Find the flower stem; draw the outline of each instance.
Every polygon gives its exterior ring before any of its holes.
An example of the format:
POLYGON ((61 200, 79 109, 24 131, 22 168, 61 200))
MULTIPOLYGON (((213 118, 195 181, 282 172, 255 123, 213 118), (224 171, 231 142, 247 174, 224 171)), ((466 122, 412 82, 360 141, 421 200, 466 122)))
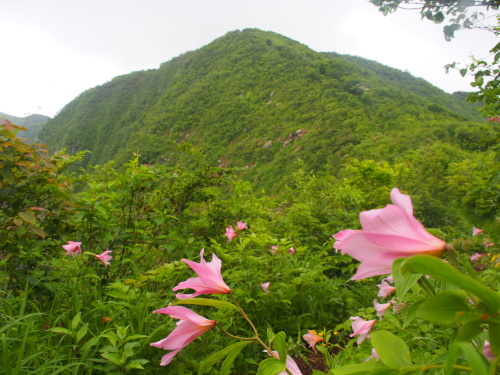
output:
MULTIPOLYGON (((238 309, 242 317, 247 321, 251 328, 255 336, 256 337, 250 338, 240 338, 236 336, 229 334, 218 325, 221 330, 225 333, 231 337, 243 340, 253 340, 260 344, 271 357, 275 359, 280 360, 277 355, 275 355, 270 347, 260 339, 257 329, 241 307, 237 302, 233 294, 229 293, 231 297, 233 302, 238 309)), ((293 375, 289 369, 285 368, 286 374, 293 375)))
POLYGON ((427 279, 424 274, 423 276, 418 279, 418 282, 419 284, 426 293, 430 296, 434 296, 436 293, 434 288, 427 279))
POLYGON ((450 261, 450 262, 456 269, 460 271, 459 265, 453 249, 451 246, 447 245, 446 246, 446 251, 449 257, 450 261))

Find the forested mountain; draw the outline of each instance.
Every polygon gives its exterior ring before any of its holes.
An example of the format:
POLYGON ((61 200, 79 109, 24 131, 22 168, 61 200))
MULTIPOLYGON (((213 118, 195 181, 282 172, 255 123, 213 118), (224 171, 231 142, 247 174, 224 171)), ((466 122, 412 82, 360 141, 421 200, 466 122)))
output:
POLYGON ((36 141, 38 133, 42 127, 46 123, 50 120, 50 117, 44 115, 34 114, 27 116, 23 117, 19 117, 6 114, 7 113, 0 112, 0 119, 4 118, 7 119, 13 123, 24 126, 27 130, 27 132, 21 133, 23 137, 32 141, 36 141))
MULTIPOLYGON (((464 180, 471 181, 466 175, 472 166, 466 163, 480 164, 484 174, 480 190, 491 185, 493 154, 487 152, 495 143, 499 125, 479 118, 474 105, 466 103, 462 94, 450 95, 419 78, 365 59, 333 53, 318 53, 299 43, 277 34, 253 29, 229 33, 197 51, 185 53, 153 70, 136 72, 115 78, 106 84, 88 90, 67 105, 40 133, 40 138, 53 149, 68 147, 70 152, 90 150, 87 163, 100 164, 111 160, 126 161, 137 151, 143 163, 167 163, 172 156, 176 145, 187 141, 204 151, 209 161, 226 167, 243 167, 242 176, 249 176, 254 185, 269 188, 283 183, 283 178, 297 169, 296 161, 300 160, 308 169, 320 174, 337 176, 348 160, 370 160, 406 166, 415 187, 422 181, 435 181, 428 190, 429 197, 442 194, 453 185, 447 178, 451 163, 464 180), (488 160, 475 161, 479 156, 488 160)), ((462 185, 454 193, 472 194, 472 190, 462 185)))

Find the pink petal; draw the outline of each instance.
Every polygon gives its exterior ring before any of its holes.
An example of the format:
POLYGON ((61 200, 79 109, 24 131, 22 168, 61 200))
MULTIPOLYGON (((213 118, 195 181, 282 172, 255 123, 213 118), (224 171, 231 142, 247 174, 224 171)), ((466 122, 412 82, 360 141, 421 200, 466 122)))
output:
POLYGON ((409 196, 401 193, 400 192, 398 188, 393 188, 391 191, 390 196, 393 203, 404 211, 405 211, 407 215, 412 216, 413 216, 413 209, 411 199, 409 196))

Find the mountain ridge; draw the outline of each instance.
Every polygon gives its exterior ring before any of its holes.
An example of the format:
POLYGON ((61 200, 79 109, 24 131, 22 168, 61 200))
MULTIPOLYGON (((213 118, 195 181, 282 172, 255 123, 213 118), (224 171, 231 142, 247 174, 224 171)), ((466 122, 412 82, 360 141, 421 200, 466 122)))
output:
POLYGON ((253 29, 228 33, 196 51, 188 52, 160 65, 159 69, 137 72, 117 77, 105 84, 86 91, 64 107, 56 117, 47 123, 39 136, 52 148, 68 147, 71 152, 91 150, 87 163, 101 164, 111 160, 124 163, 136 151, 144 163, 170 162, 176 144, 188 141, 204 151, 208 161, 222 165, 249 169, 257 184, 271 186, 275 179, 292 171, 291 161, 301 158, 312 171, 335 174, 341 161, 348 157, 365 158, 394 162, 406 152, 416 149, 431 139, 459 144, 458 129, 462 126, 473 132, 472 138, 490 137, 494 130, 490 124, 481 124, 482 119, 474 111, 474 107, 420 79, 395 69, 357 57, 314 51, 302 44, 275 33, 253 29), (385 144, 385 151, 376 150, 385 144))

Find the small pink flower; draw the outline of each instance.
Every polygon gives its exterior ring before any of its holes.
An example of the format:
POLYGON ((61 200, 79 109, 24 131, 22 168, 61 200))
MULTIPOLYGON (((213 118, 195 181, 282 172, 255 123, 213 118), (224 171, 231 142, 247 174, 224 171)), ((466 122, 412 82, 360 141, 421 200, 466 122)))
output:
POLYGON ((484 256, 483 254, 477 252, 478 253, 473 254, 470 258, 470 261, 474 262, 480 259, 480 258, 484 256))
POLYGON ((64 255, 71 255, 75 257, 76 257, 78 253, 82 251, 81 246, 82 242, 80 242, 66 241, 69 243, 61 246, 66 250, 66 254, 64 255))
POLYGON ((490 342, 489 341, 485 341, 484 346, 482 352, 483 354, 489 362, 491 362, 495 359, 495 355, 492 351, 491 349, 490 342))
POLYGON ((393 304, 393 314, 398 314, 399 310, 407 305, 405 304, 407 303, 398 303, 394 300, 388 301, 393 304))
POLYGON ((277 255, 277 251, 272 249, 268 251, 273 255, 277 255))
POLYGON ((238 221, 237 224, 238 230, 240 230, 240 231, 245 229, 247 228, 247 224, 241 221, 238 221))
POLYGON ((166 314, 173 318, 178 319, 177 326, 165 339, 149 344, 151 345, 166 350, 172 350, 171 352, 163 356, 160 365, 165 366, 169 364, 177 353, 195 339, 212 328, 213 328, 216 323, 215 321, 206 319, 187 308, 182 306, 169 306, 153 312, 157 313, 166 314))
POLYGON ((107 249, 107 250, 102 253, 103 254, 97 255, 93 255, 101 261, 103 262, 106 267, 110 264, 109 262, 113 257, 109 255, 112 251, 111 251, 107 249))
POLYGON ((349 335, 352 337, 358 335, 357 344, 360 345, 365 339, 369 337, 369 333, 371 330, 376 321, 377 320, 373 320, 367 321, 358 317, 351 317, 350 320, 353 320, 352 325, 353 333, 349 335))
POLYGON ((379 275, 389 274, 394 260, 401 257, 407 257, 418 254, 423 254, 439 256, 444 252, 447 246, 445 242, 428 233, 421 224, 413 215, 413 209, 410 197, 399 192, 397 188, 391 190, 392 205, 388 205, 384 208, 361 212, 360 219, 362 230, 344 230, 332 236, 337 240, 334 245, 335 250, 340 250, 342 254, 348 254, 361 263, 352 279, 357 280, 379 275))
POLYGON ((363 362, 367 362, 374 357, 377 362, 380 360, 380 356, 379 358, 378 354, 374 348, 372 348, 372 352, 371 356, 370 356, 363 362))
POLYGON ((226 227, 226 231, 224 235, 228 238, 228 242, 231 242, 233 238, 234 238, 238 235, 237 234, 232 227, 233 226, 228 226, 230 227, 226 227))
POLYGON ((473 234, 471 235, 475 236, 478 235, 478 234, 483 232, 484 231, 475 227, 473 227, 473 234))
POLYGON ((204 259, 204 248, 200 252, 200 264, 186 259, 182 259, 198 276, 187 280, 178 284, 172 291, 175 291, 189 288, 195 290, 195 294, 181 294, 179 293, 175 296, 179 299, 193 298, 203 294, 226 294, 231 292, 231 290, 222 279, 221 272, 221 261, 214 253, 212 256, 212 261, 207 263, 204 259))
POLYGON ((389 296, 390 295, 395 292, 396 288, 388 284, 387 281, 383 280, 381 283, 376 286, 379 287, 379 291, 377 295, 379 297, 380 297, 384 298, 389 296))
POLYGON ((295 251, 294 247, 290 247, 288 250, 288 253, 293 254, 295 253, 295 251))
POLYGON ((390 283, 393 283, 394 282, 393 277, 394 276, 390 275, 389 276, 381 280, 384 281, 384 280, 390 283))
POLYGON ((494 245, 495 245, 495 243, 491 243, 490 240, 486 239, 484 239, 483 243, 485 247, 490 247, 494 245))
MULTIPOLYGON (((287 371, 288 369, 292 375, 303 375, 298 366, 295 362, 291 357, 287 355, 286 364, 287 371)), ((278 351, 273 351, 273 353, 279 360, 279 355, 278 351)), ((276 375, 288 375, 288 374, 286 370, 276 375)))
POLYGON ((388 308, 393 304, 389 302, 388 303, 380 304, 375 298, 374 303, 374 307, 377 313, 378 318, 379 317, 382 317, 385 313, 388 308))
POLYGON ((315 330, 310 330, 306 333, 302 337, 309 345, 312 350, 316 353, 317 353, 316 346, 317 342, 324 341, 324 338, 318 335, 315 330))
POLYGON ((270 282, 265 282, 267 283, 261 283, 260 285, 264 291, 264 292, 269 293, 270 293, 268 289, 270 285, 270 282))

